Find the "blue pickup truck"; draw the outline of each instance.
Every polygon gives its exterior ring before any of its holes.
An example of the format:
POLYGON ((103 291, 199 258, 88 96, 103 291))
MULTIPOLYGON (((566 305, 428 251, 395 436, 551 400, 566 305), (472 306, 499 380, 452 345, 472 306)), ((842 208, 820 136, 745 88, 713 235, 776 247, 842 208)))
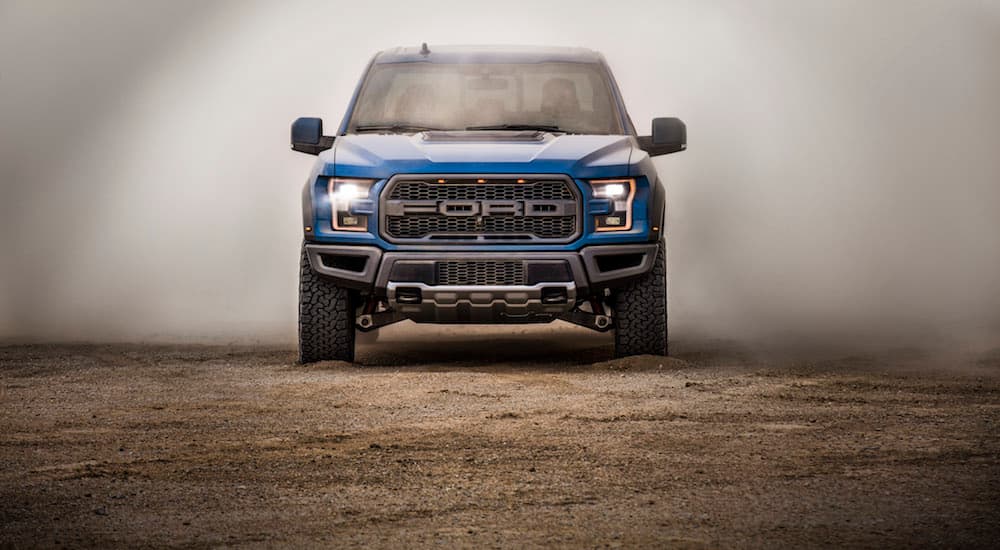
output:
POLYGON ((291 149, 318 157, 302 191, 304 241, 300 261, 299 340, 300 362, 354 359, 356 336, 405 319, 420 323, 544 323, 561 320, 599 331, 614 331, 615 355, 667 354, 667 303, 664 235, 665 190, 650 158, 686 149, 686 126, 677 118, 654 118, 650 135, 638 135, 603 55, 589 49, 537 47, 427 47, 381 51, 371 60, 334 135, 325 135, 321 118, 298 118, 291 127, 291 149))

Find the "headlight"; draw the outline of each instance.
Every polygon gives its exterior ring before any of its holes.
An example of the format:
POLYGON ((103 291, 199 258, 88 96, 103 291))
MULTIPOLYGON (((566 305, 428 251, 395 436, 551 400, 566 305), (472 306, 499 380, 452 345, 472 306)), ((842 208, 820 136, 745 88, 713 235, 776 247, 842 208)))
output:
POLYGON ((368 215, 360 212, 370 212, 372 206, 369 197, 370 188, 375 180, 367 179, 341 178, 334 177, 329 179, 328 190, 332 213, 332 226, 334 230, 351 231, 368 231, 368 215))
POLYGON ((632 210, 635 191, 635 179, 623 179, 595 180, 590 181, 593 191, 594 198, 601 199, 608 199, 611 204, 611 213, 596 215, 595 220, 596 231, 626 231, 632 229, 632 210))

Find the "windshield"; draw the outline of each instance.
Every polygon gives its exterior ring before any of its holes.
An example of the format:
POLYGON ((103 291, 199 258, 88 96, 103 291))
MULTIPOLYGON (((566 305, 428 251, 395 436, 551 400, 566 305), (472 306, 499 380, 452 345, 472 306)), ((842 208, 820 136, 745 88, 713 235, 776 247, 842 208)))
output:
POLYGON ((348 128, 348 132, 410 133, 427 130, 541 129, 547 131, 587 134, 623 134, 622 128, 603 66, 595 63, 467 64, 417 63, 375 64, 366 78, 348 128))

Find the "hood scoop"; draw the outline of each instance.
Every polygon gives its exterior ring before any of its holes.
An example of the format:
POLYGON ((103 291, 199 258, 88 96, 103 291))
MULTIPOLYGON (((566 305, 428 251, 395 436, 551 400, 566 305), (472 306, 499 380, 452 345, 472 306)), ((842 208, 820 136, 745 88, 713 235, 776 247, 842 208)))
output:
POLYGON ((458 131, 426 131, 422 133, 422 140, 429 143, 440 142, 444 143, 471 142, 542 142, 545 138, 545 132, 534 130, 525 131, 520 130, 458 131))

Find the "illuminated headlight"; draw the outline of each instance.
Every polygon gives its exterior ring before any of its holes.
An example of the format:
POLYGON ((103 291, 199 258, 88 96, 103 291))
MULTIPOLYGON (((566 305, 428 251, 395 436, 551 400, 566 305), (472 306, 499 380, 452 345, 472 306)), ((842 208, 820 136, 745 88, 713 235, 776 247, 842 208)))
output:
POLYGON ((329 179, 328 190, 332 213, 332 226, 334 230, 351 231, 366 231, 368 227, 368 215, 354 213, 360 201, 368 201, 370 188, 375 180, 366 179, 336 178, 329 179))
POLYGON ((596 215, 595 220, 596 231, 626 231, 632 228, 632 217, 633 201, 635 193, 635 179, 610 179, 608 180, 594 180, 590 181, 593 191, 594 198, 601 199, 608 199, 612 205, 611 213, 596 215))

